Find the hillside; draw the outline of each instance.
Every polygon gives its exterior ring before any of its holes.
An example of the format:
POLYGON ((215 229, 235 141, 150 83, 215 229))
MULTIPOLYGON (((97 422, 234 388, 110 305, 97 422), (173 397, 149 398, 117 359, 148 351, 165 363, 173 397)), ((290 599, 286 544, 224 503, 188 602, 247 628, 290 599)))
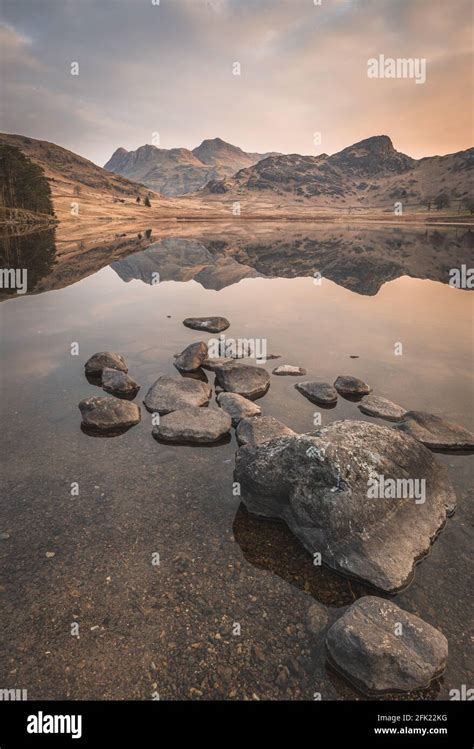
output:
POLYGON ((469 198, 472 182, 474 159, 474 149, 440 157, 436 156, 415 160, 395 150, 391 141, 387 136, 375 136, 347 148, 331 156, 324 154, 319 156, 283 155, 272 156, 238 172, 233 177, 211 181, 204 190, 209 194, 221 195, 229 192, 230 200, 251 194, 272 194, 276 197, 303 201, 308 198, 314 206, 342 208, 350 205, 356 208, 384 208, 388 210, 396 200, 407 206, 419 206, 428 210, 437 208, 436 197, 445 194, 452 206, 464 205, 469 198))
POLYGON ((112 172, 142 183, 166 196, 177 196, 195 192, 204 186, 211 180, 233 175, 237 171, 245 167, 250 167, 269 154, 248 153, 218 138, 205 140, 192 151, 185 148, 164 149, 151 145, 144 145, 134 151, 118 148, 103 168, 112 172))

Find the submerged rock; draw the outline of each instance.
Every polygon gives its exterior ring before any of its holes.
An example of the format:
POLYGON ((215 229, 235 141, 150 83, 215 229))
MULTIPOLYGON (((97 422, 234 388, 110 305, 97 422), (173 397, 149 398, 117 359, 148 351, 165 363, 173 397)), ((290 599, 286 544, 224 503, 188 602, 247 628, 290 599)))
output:
POLYGON ((193 372, 200 368, 203 362, 207 358, 208 352, 208 348, 205 342, 196 342, 186 347, 176 358, 174 364, 178 370, 186 372, 193 372))
POLYGON ((369 694, 381 694, 393 692, 407 692, 428 687, 432 680, 441 675, 445 668, 448 654, 448 643, 445 636, 438 630, 420 618, 403 610, 392 602, 373 596, 367 596, 356 601, 329 629, 326 639, 326 648, 329 662, 361 690, 369 694))
POLYGON ((205 359, 202 363, 202 368, 211 371, 216 371, 220 367, 224 365, 229 363, 233 363, 233 357, 216 357, 214 358, 209 358, 205 359))
POLYGON ((187 378, 174 378, 162 375, 155 382, 148 391, 143 402, 148 411, 164 414, 191 406, 203 406, 208 404, 211 394, 211 388, 209 384, 198 380, 187 378))
POLYGON ((154 427, 152 431, 153 436, 158 439, 171 442, 182 442, 205 443, 215 442, 228 434, 231 428, 231 418, 226 412, 220 409, 191 407, 180 410, 176 410, 163 416, 160 420, 160 424, 154 427))
POLYGON ((371 388, 368 384, 357 378, 352 376, 338 376, 334 383, 334 387, 340 395, 350 398, 359 398, 369 394, 371 392, 371 388))
POLYGON ((287 435, 295 435, 296 433, 277 419, 272 416, 257 416, 241 420, 236 429, 236 437, 239 444, 259 444, 277 437, 287 435))
POLYGON ((202 330, 213 333, 218 333, 224 331, 230 326, 230 322, 224 317, 215 316, 213 317, 196 317, 186 318, 183 322, 184 326, 197 330, 202 330))
POLYGON ((295 388, 312 402, 321 405, 332 405, 336 403, 338 397, 336 389, 330 384, 322 382, 306 381, 306 382, 295 383, 295 388))
POLYGON ((242 396, 235 393, 231 393, 223 392, 218 395, 217 400, 219 406, 231 416, 232 424, 235 427, 243 419, 259 415, 261 414, 261 407, 252 401, 247 399, 242 396))
POLYGON ((269 387, 270 383, 270 377, 267 371, 257 366, 237 363, 232 362, 216 369, 216 376, 219 384, 226 392, 234 392, 248 398, 252 399, 257 398, 265 394, 269 387))
POLYGON ((474 450, 474 436, 470 431, 459 425, 445 420, 442 418, 429 413, 416 411, 410 411, 405 414, 403 421, 394 428, 411 436, 431 449, 436 449, 453 451, 462 450, 474 450))
POLYGON ((139 384, 126 373, 122 371, 110 368, 104 368, 102 372, 102 387, 107 392, 125 397, 134 397, 140 388, 139 384))
POLYGON ((273 369, 273 374, 279 376, 301 376, 306 375, 306 370, 300 367, 291 365, 281 365, 273 369))
POLYGON ((318 636, 327 625, 329 617, 326 609, 320 602, 313 602, 308 610, 306 620, 306 625, 309 632, 313 635, 318 636))
POLYGON ((381 590, 392 593, 402 589, 411 581, 415 564, 427 551, 455 504, 455 496, 444 466, 437 463, 431 452, 410 437, 387 427, 361 421, 339 421, 312 433, 280 437, 261 444, 246 444, 237 451, 235 477, 242 485, 242 499, 248 510, 254 514, 282 519, 311 554, 319 552, 324 563, 339 572, 364 581, 381 590), (378 497, 373 489, 373 479, 380 476, 393 479, 418 481, 412 493, 403 491, 402 484, 396 498, 378 497), (417 500, 416 487, 422 479, 425 489, 423 502, 417 500))
POLYGON ((96 396, 82 400, 79 404, 79 408, 82 416, 82 423, 85 428, 91 431, 106 432, 125 429, 139 423, 141 417, 139 406, 132 402, 112 397, 96 396))
POLYGON ((406 413, 406 409, 378 395, 371 394, 363 398, 363 399, 358 406, 359 410, 363 413, 370 416, 382 418, 394 422, 401 421, 406 413))
POLYGON ((99 352, 90 357, 85 364, 85 374, 91 376, 100 376, 105 367, 121 371, 127 373, 128 369, 124 358, 119 354, 112 352, 99 352))

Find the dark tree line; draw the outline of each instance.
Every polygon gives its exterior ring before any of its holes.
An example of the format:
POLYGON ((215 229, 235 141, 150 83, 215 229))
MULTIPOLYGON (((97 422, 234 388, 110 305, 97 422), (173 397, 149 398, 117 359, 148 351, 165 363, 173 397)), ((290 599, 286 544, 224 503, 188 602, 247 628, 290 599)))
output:
POLYGON ((41 167, 32 162, 17 147, 6 145, 0 145, 0 205, 7 208, 19 208, 38 213, 53 215, 54 213, 50 186, 41 167))

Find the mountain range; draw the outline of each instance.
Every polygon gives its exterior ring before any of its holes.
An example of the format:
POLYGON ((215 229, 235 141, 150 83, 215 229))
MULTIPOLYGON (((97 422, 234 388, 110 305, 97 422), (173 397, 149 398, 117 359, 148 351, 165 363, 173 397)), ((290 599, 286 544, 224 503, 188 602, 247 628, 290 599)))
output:
POLYGON ((118 148, 104 166, 106 170, 123 176, 131 180, 142 183, 165 196, 176 196, 194 192, 205 186, 210 180, 219 180, 232 175, 241 169, 249 167, 274 154, 249 153, 218 138, 204 140, 198 147, 191 150, 180 148, 165 149, 150 145, 144 145, 131 152, 123 148, 118 148))

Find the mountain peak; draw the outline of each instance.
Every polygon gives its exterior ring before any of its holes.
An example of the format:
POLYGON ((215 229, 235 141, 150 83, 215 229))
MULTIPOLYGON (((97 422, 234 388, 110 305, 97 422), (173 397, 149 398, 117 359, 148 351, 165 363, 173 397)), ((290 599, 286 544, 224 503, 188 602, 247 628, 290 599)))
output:
POLYGON ((372 175, 382 172, 391 172, 400 173, 412 168, 415 162, 408 156, 395 150, 391 139, 386 135, 371 136, 348 147, 328 158, 331 163, 342 168, 351 170, 360 174, 368 174, 372 175))

